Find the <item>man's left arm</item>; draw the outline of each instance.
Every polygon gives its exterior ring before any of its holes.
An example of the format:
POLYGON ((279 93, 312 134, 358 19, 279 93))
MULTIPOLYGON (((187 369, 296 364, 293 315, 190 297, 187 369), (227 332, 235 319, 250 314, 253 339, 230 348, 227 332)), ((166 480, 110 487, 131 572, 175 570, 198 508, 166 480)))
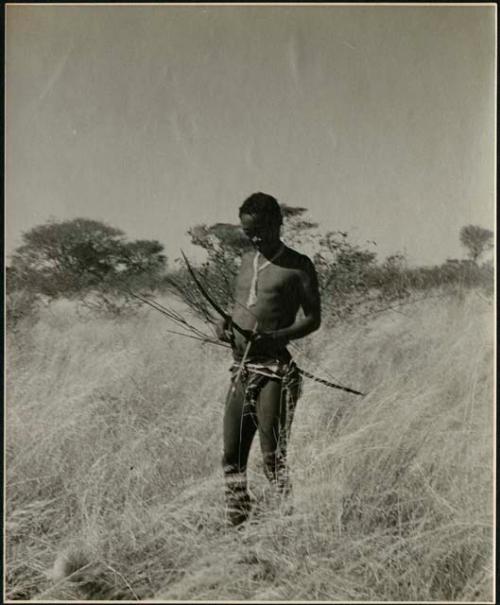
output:
POLYGON ((321 323, 321 309, 320 298, 317 275, 315 268, 312 262, 308 257, 304 257, 304 262, 298 273, 299 280, 300 302, 304 316, 296 319, 292 325, 266 334, 271 340, 282 341, 284 345, 290 340, 299 339, 304 337, 318 329, 321 323))

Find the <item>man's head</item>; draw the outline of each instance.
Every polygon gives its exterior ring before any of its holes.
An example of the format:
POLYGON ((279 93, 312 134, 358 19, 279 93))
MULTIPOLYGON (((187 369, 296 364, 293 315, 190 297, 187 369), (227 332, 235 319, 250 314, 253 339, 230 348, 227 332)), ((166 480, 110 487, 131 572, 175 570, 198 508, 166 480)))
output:
POLYGON ((272 196, 264 193, 259 192, 253 194, 244 201, 239 210, 239 214, 242 227, 245 234, 256 247, 263 253, 270 252, 280 243, 280 230, 282 223, 282 216, 281 209, 276 199, 272 196))
POLYGON ((251 195, 244 201, 239 210, 240 217, 244 214, 255 215, 263 218, 268 223, 272 223, 281 226, 282 222, 282 215, 280 206, 276 199, 271 195, 260 192, 251 195))

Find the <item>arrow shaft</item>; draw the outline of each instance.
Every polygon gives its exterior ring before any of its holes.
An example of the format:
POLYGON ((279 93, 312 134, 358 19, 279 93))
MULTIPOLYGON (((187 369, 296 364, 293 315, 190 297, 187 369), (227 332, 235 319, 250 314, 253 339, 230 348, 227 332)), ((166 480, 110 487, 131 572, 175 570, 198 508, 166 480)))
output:
POLYGON ((366 395, 365 394, 355 390, 348 387, 343 386, 321 378, 319 378, 301 368, 298 368, 299 372, 305 376, 319 383, 323 384, 327 386, 362 396, 366 395))

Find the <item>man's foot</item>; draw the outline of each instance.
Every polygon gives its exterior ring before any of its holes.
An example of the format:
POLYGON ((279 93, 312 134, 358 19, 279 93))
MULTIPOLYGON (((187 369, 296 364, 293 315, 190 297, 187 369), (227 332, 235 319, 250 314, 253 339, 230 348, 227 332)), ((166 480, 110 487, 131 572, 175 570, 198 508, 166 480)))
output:
POLYGON ((239 527, 249 518, 249 514, 241 511, 227 511, 226 516, 226 526, 230 528, 239 527))
POLYGON ((233 503, 226 508, 226 519, 228 527, 236 527, 241 526, 244 522, 248 520, 252 507, 252 502, 248 494, 237 503, 233 503))

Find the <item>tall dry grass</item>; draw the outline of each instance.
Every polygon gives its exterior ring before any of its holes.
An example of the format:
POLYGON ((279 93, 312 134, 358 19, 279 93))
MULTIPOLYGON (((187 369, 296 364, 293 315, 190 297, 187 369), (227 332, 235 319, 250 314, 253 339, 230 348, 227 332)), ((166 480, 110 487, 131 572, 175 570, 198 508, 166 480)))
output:
POLYGON ((368 392, 363 399, 307 381, 295 416, 289 456, 293 479, 292 509, 271 501, 261 468, 257 441, 250 457, 249 477, 254 495, 263 502, 259 515, 238 531, 224 528, 221 458, 221 421, 228 376, 228 351, 165 333, 166 321, 152 311, 121 321, 79 318, 69 304, 45 309, 36 325, 9 336, 7 365, 6 518, 6 586, 8 599, 315 600, 487 601, 492 599, 493 439, 493 305, 472 293, 464 298, 433 299, 404 307, 404 314, 388 311, 357 327, 345 324, 318 332, 303 343, 297 357, 301 366, 368 392))

